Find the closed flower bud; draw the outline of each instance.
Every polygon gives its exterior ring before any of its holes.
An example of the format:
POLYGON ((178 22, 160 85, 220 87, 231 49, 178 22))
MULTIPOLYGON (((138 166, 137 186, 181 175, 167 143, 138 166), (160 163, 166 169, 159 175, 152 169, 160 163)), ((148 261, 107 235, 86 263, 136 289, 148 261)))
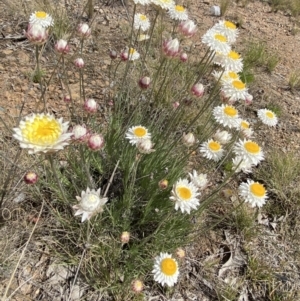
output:
POLYGON ((191 93, 196 96, 198 97, 202 97, 204 93, 204 86, 200 83, 198 83, 194 85, 193 86, 191 90, 191 93))
POLYGON ((114 50, 110 50, 109 55, 111 59, 116 59, 117 57, 118 56, 116 51, 114 50))
POLYGON ((247 105, 251 105, 253 101, 253 96, 251 94, 247 93, 245 100, 245 104, 247 105))
POLYGON ((159 181, 158 185, 160 189, 164 190, 165 189, 168 187, 168 180, 164 179, 160 181, 159 181))
POLYGON ((148 154, 154 152, 155 150, 153 148, 154 144, 152 143, 151 139, 143 139, 139 141, 138 140, 137 145, 136 143, 138 149, 140 153, 148 154))
POLYGON ((150 86, 151 80, 149 77, 145 76, 146 77, 142 77, 139 81, 139 85, 142 89, 146 89, 150 86))
POLYGON ((28 27, 27 31, 25 33, 26 36, 30 42, 36 45, 42 45, 47 41, 48 37, 48 33, 47 29, 39 24, 29 24, 28 27))
POLYGON ((86 112, 93 113, 97 112, 98 106, 95 100, 91 98, 89 99, 87 99, 84 104, 84 109, 86 112))
POLYGON ((195 34, 197 30, 197 26, 195 24, 192 20, 185 20, 187 21, 183 21, 180 23, 178 28, 180 33, 187 37, 191 37, 195 34))
POLYGON ((86 38, 90 36, 91 34, 91 30, 88 24, 84 23, 82 23, 78 25, 77 30, 77 34, 82 38, 86 38))
POLYGON ((187 146, 192 146, 196 141, 196 139, 193 133, 189 133, 187 134, 183 134, 182 141, 183 139, 183 143, 187 146))
POLYGON ((173 57, 177 56, 179 53, 179 40, 176 38, 174 39, 165 40, 163 44, 163 51, 166 56, 173 57))
POLYGON ((84 62, 82 58, 79 58, 75 59, 74 63, 76 67, 80 69, 84 67, 84 62))
POLYGON ((69 95, 65 95, 64 98, 64 102, 69 103, 71 102, 71 97, 69 95))
POLYGON ((57 41, 55 45, 55 49, 58 53, 62 54, 66 54, 69 53, 70 49, 70 46, 66 43, 68 42, 62 39, 61 39, 57 41))
POLYGON ((102 149, 104 146, 104 139, 102 135, 100 134, 93 134, 91 135, 90 135, 87 143, 88 147, 92 150, 96 151, 102 149))
POLYGON ((122 232, 122 233, 120 237, 121 242, 124 244, 128 243, 130 239, 130 233, 126 231, 122 232))
POLYGON ((73 136, 72 134, 72 139, 82 142, 87 140, 88 138, 88 131, 86 127, 81 125, 75 125, 72 130, 73 136))
POLYGON ((37 182, 38 178, 37 174, 34 172, 27 172, 24 177, 24 182, 27 184, 35 184, 37 182))
POLYGON ((180 58, 180 59, 182 62, 186 62, 188 58, 188 55, 185 53, 181 53, 180 58))

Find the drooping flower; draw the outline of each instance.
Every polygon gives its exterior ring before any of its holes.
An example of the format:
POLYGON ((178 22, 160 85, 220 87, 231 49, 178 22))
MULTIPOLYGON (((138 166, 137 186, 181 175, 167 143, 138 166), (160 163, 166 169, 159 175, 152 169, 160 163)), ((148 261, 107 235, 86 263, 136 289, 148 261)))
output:
POLYGON ((70 49, 70 46, 68 45, 66 40, 62 39, 61 39, 57 41, 55 45, 55 49, 58 53, 62 54, 66 54, 69 53, 70 49))
POLYGON ((213 114, 217 122, 221 124, 230 128, 237 128, 239 125, 239 121, 240 121, 237 109, 235 107, 228 105, 224 105, 223 103, 223 105, 215 107, 213 110, 213 114))
POLYGON ((179 21, 184 21, 188 19, 188 15, 187 11, 183 6, 179 5, 174 5, 169 8, 168 13, 171 19, 179 21))
POLYGON ((187 21, 183 21, 179 24, 178 29, 181 34, 187 37, 191 37, 195 34, 197 30, 197 26, 195 24, 192 20, 185 20, 187 21))
POLYGON ((80 24, 79 24, 77 28, 77 32, 78 36, 82 38, 82 39, 87 38, 91 35, 91 29, 87 23, 82 23, 80 24))
POLYGON ((150 22, 147 16, 143 14, 139 13, 136 13, 134 17, 134 25, 133 23, 134 28, 138 30, 139 29, 143 31, 147 31, 150 27, 150 22))
POLYGON ((165 40, 163 43, 163 51, 165 55, 170 57, 174 57, 178 55, 180 50, 179 45, 179 40, 176 38, 174 39, 165 40))
POLYGON ((234 101, 243 100, 245 101, 248 93, 246 85, 240 80, 234 80, 231 82, 226 82, 222 83, 222 92, 224 93, 225 97, 229 99, 229 101, 236 102, 234 101))
POLYGON ((43 11, 37 11, 33 13, 32 13, 29 19, 29 23, 39 25, 45 28, 47 28, 54 25, 54 22, 52 17, 47 13, 43 11))
POLYGON ((210 29, 203 35, 202 40, 202 42, 208 46, 212 51, 221 52, 225 54, 227 54, 230 52, 231 48, 229 44, 228 45, 228 41, 227 37, 218 31, 213 30, 215 29, 210 29))
POLYGON ((249 163, 250 163, 256 166, 260 161, 264 160, 264 156, 263 152, 261 148, 257 143, 252 141, 253 140, 245 140, 247 139, 242 140, 240 139, 239 141, 235 143, 233 150, 233 151, 236 155, 249 163))
POLYGON ((247 202, 253 207, 257 206, 258 207, 262 207, 266 202, 267 197, 268 199, 267 192, 264 186, 258 182, 254 182, 253 180, 248 179, 247 182, 241 183, 239 187, 239 195, 247 202))
POLYGON ((273 111, 266 109, 259 109, 257 113, 259 118, 262 122, 264 124, 275 127, 278 122, 278 119, 276 115, 273 111))
POLYGON ((125 139, 129 139, 130 144, 135 145, 140 141, 143 140, 147 139, 151 139, 151 135, 148 131, 148 129, 140 125, 138 126, 134 126, 128 129, 128 130, 125 135, 125 139))
POLYGON ((87 145, 91 150, 96 151, 101 150, 104 146, 104 137, 100 134, 93 134, 88 137, 87 145))
POLYGON ((179 274, 178 264, 176 260, 174 258, 173 259, 171 254, 165 253, 160 253, 160 255, 155 258, 155 261, 154 266, 152 272, 154 275, 154 280, 164 286, 165 284, 170 287, 174 286, 175 283, 177 283, 179 274))
POLYGON ((82 197, 76 196, 76 198, 79 202, 79 204, 73 206, 73 209, 78 211, 75 212, 75 216, 81 215, 82 214, 81 222, 85 222, 83 221, 88 220, 94 215, 103 211, 103 207, 108 200, 108 198, 100 196, 101 189, 100 188, 96 191, 95 189, 90 190, 88 187, 86 191, 82 191, 81 196, 82 197))
POLYGON ((28 172, 24 175, 24 179, 23 177, 25 183, 30 185, 35 184, 38 180, 38 175, 34 172, 28 172))
POLYGON ((48 37, 48 29, 39 24, 29 24, 28 27, 27 32, 26 30, 25 34, 29 41, 35 45, 42 45, 47 41, 48 37))
POLYGON ((214 135, 213 137, 214 139, 215 140, 221 143, 221 144, 225 144, 229 143, 232 138, 232 136, 228 131, 222 130, 224 131, 217 130, 217 131, 214 135))
POLYGON ((235 24, 229 21, 221 20, 218 23, 213 26, 213 28, 226 36, 228 40, 228 44, 229 42, 230 44, 235 42, 238 34, 238 30, 235 24))
POLYGON ((175 202, 175 210, 176 210, 180 209, 182 213, 186 212, 190 214, 191 209, 196 209, 199 205, 199 199, 197 198, 200 194, 200 193, 195 185, 187 180, 188 179, 179 179, 174 185, 172 190, 170 199, 175 202))
POLYGON ((214 59, 213 57, 213 62, 218 65, 222 66, 226 71, 233 71, 238 73, 242 71, 243 69, 243 61, 240 55, 236 52, 232 50, 231 49, 228 53, 218 52, 216 52, 214 59))
POLYGON ((202 190, 206 188, 208 183, 207 176, 207 175, 202 173, 198 174, 196 170, 192 170, 194 171, 191 173, 189 173, 189 176, 191 181, 198 189, 202 190))
POLYGON ((151 0, 151 3, 155 5, 159 8, 163 9, 168 10, 173 6, 174 6, 174 1, 172 0, 151 0))
POLYGON ((73 133, 67 133, 68 127, 69 122, 63 123, 63 118, 57 119, 52 115, 48 114, 33 114, 28 116, 23 120, 20 121, 19 127, 13 129, 14 133, 12 136, 20 142, 20 147, 27 149, 29 154, 41 153, 48 153, 55 152, 64 148, 64 146, 68 145, 69 140, 73 133))
POLYGON ((202 155, 207 158, 217 162, 218 161, 223 157, 224 151, 223 147, 222 146, 219 142, 212 139, 211 139, 206 142, 202 143, 200 146, 200 152, 204 154, 202 155))

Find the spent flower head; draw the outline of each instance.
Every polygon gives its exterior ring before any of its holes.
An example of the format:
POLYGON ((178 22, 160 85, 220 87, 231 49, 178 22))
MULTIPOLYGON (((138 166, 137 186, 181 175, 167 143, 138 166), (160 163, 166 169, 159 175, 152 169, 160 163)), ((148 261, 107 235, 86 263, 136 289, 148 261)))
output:
POLYGON ((207 175, 202 173, 198 174, 196 170, 193 170, 193 172, 188 174, 192 183, 200 190, 202 190, 206 188, 208 184, 208 182, 207 175))

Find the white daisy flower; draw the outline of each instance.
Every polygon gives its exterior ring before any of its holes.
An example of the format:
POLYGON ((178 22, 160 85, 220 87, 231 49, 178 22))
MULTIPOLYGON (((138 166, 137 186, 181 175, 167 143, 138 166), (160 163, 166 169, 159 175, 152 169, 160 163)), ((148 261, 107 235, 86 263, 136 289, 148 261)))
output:
POLYGON ((174 1, 172 0, 151 0, 151 3, 163 9, 169 10, 171 7, 175 5, 174 1))
POLYGON ((147 31, 150 27, 150 22, 147 16, 143 14, 139 13, 136 13, 134 17, 134 23, 133 25, 136 30, 141 29, 143 31, 147 31))
POLYGON ((266 203, 266 199, 268 198, 266 189, 263 185, 259 183, 249 179, 248 178, 247 183, 241 183, 238 189, 239 191, 239 195, 247 202, 253 207, 258 206, 256 207, 261 207, 266 203))
POLYGON ((189 173, 189 176, 191 181, 197 188, 201 190, 205 189, 208 183, 207 176, 207 175, 202 173, 198 174, 196 170, 192 170, 194 171, 191 173, 189 173))
POLYGON ((13 137, 20 142, 20 147, 27 149, 29 154, 41 153, 48 153, 63 149, 67 145, 70 138, 73 134, 71 133, 67 133, 69 121, 64 123, 62 118, 57 120, 53 115, 47 114, 32 114, 32 115, 25 117, 25 119, 20 121, 19 127, 13 129, 14 132, 13 137))
POLYGON ((242 172, 246 173, 250 173, 252 172, 252 168, 253 166, 249 161, 245 160, 241 157, 237 156, 238 157, 233 158, 232 162, 233 162, 232 170, 236 173, 242 172))
POLYGON ((224 149, 222 147, 221 143, 212 139, 211 139, 206 142, 202 143, 200 147, 200 152, 204 154, 202 155, 207 158, 217 162, 218 161, 222 158, 224 153, 224 149))
POLYGON ((238 73, 242 71, 243 69, 243 62, 240 56, 237 52, 231 50, 226 54, 225 52, 225 54, 221 52, 217 52, 214 57, 213 62, 218 65, 222 66, 225 70, 228 70, 233 71, 238 73))
POLYGON ((213 26, 213 30, 214 28, 217 32, 218 31, 227 37, 228 41, 230 44, 235 42, 238 34, 238 31, 235 24, 229 21, 221 20, 217 24, 213 26))
POLYGON ((224 131, 217 130, 217 132, 215 133, 213 137, 214 139, 215 140, 221 143, 221 144, 225 144, 229 143, 232 138, 232 133, 231 135, 228 131, 222 130, 224 131))
POLYGON ((231 48, 226 37, 227 36, 225 36, 219 32, 212 29, 210 29, 203 35, 202 40, 203 43, 209 46, 212 51, 221 52, 225 54, 227 54, 230 52, 231 48))
POLYGON ((154 275, 154 280, 164 286, 165 284, 170 287, 174 286, 175 283, 177 283, 179 274, 178 264, 176 260, 174 258, 173 259, 171 254, 165 253, 160 253, 160 255, 155 258, 155 261, 154 266, 152 272, 154 275))
POLYGON ((240 139, 239 141, 235 143, 233 150, 233 151, 236 155, 249 163, 254 165, 256 166, 260 161, 264 160, 264 156, 263 152, 261 148, 257 143, 252 141, 253 140, 245 140, 247 139, 242 140, 240 139))
POLYGON ((246 100, 248 94, 246 86, 241 80, 235 80, 231 82, 223 82, 222 85, 222 92, 223 92, 225 97, 229 99, 228 100, 232 102, 240 100, 246 100))
POLYGON ((244 137, 249 138, 251 138, 252 137, 254 133, 252 128, 250 126, 249 122, 245 120, 241 119, 240 120, 240 129, 244 137))
POLYGON ((97 191, 93 189, 91 191, 88 187, 86 191, 82 191, 81 196, 82 197, 76 196, 76 198, 79 202, 79 204, 73 206, 72 208, 76 210, 75 215, 76 216, 83 214, 82 215, 81 222, 84 222, 85 220, 89 220, 92 216, 98 213, 103 211, 103 207, 104 205, 108 200, 108 198, 102 198, 100 195, 101 190, 100 187, 97 191))
POLYGON ((125 137, 130 140, 130 144, 135 145, 142 140, 149 139, 151 139, 151 135, 148 131, 148 129, 140 125, 138 126, 134 126, 129 129, 126 133, 125 137))
POLYGON ((33 13, 32 13, 29 19, 29 23, 32 24, 38 24, 45 28, 49 28, 47 27, 53 26, 54 22, 52 17, 50 15, 43 11, 37 11, 33 13))
POLYGON ((239 121, 240 121, 237 109, 234 107, 230 105, 224 105, 223 103, 223 105, 215 107, 213 110, 213 114, 217 122, 221 124, 230 128, 237 128, 239 125, 239 121))
POLYGON ((230 83, 235 80, 240 80, 240 79, 239 75, 235 72, 230 70, 226 71, 223 71, 225 72, 219 71, 220 72, 214 71, 212 74, 218 82, 219 78, 220 80, 221 83, 225 83, 229 82, 230 83))
POLYGON ((170 7, 168 12, 171 19, 181 21, 186 21, 188 19, 188 15, 187 11, 183 6, 179 5, 175 5, 170 7))
POLYGON ((191 209, 196 209, 199 205, 199 201, 197 197, 201 194, 198 191, 196 186, 192 183, 191 183, 186 179, 179 179, 174 185, 172 190, 170 199, 174 201, 175 201, 175 210, 176 210, 180 209, 182 213, 186 212, 190 214, 191 209))
POLYGON ((263 123, 269 126, 276 126, 278 119, 275 113, 270 110, 266 109, 262 109, 258 110, 258 114, 257 112, 259 118, 262 122, 263 123))
POLYGON ((128 59, 131 61, 133 61, 139 59, 140 55, 136 50, 137 49, 131 48, 130 47, 129 52, 127 48, 126 51, 127 51, 129 55, 128 59))

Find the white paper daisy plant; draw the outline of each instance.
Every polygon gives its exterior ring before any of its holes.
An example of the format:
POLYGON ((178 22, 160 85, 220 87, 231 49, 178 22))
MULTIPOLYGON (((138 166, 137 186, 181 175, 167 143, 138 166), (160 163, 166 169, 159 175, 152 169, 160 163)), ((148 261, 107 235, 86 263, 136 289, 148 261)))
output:
POLYGON ((14 132, 13 137, 19 141, 21 148, 28 149, 28 154, 43 153, 50 153, 55 152, 62 149, 69 144, 69 141, 73 133, 67 133, 69 122, 63 122, 63 118, 57 119, 52 115, 48 114, 33 114, 28 116, 21 120, 19 126, 13 129, 14 132))
POLYGON ((142 140, 150 139, 151 138, 151 134, 149 133, 147 128, 143 126, 139 125, 140 126, 134 126, 128 129, 128 130, 125 135, 125 138, 129 140, 130 144, 135 145, 139 143, 142 140))
POLYGON ((240 121, 238 111, 234 106, 228 105, 220 105, 222 106, 218 106, 213 109, 213 115, 216 121, 220 124, 226 127, 233 128, 238 128, 239 126, 240 121))
POLYGON ((267 197, 268 199, 267 192, 264 186, 258 182, 254 182, 253 180, 248 179, 247 182, 241 183, 238 189, 239 191, 239 195, 248 203, 253 207, 258 206, 256 207, 261 207, 265 204, 267 197))
POLYGON ((154 275, 154 280, 159 283, 163 286, 166 285, 170 287, 172 287, 177 283, 179 274, 179 270, 177 261, 173 258, 171 254, 165 253, 160 253, 160 255, 155 258, 155 261, 154 266, 152 272, 154 275))
POLYGON ((32 13, 29 19, 29 23, 32 24, 38 24, 45 28, 47 28, 51 26, 53 26, 54 22, 52 17, 47 13, 43 11, 34 11, 36 12, 32 13))
POLYGON ((212 160, 216 162, 220 160, 223 156, 224 154, 224 150, 221 143, 215 140, 211 139, 207 140, 209 141, 203 142, 200 146, 200 151, 205 158, 212 160))
POLYGON ((266 109, 259 109, 257 113, 258 117, 262 122, 263 124, 274 127, 277 125, 278 121, 278 119, 276 115, 273 111, 266 109))
POLYGON ((186 179, 179 179, 173 186, 170 199, 175 202, 175 210, 176 210, 180 209, 182 213, 186 212, 190 214, 191 209, 196 209, 199 205, 199 201, 198 197, 200 196, 200 192, 198 192, 198 188, 191 182, 190 182, 186 179))

